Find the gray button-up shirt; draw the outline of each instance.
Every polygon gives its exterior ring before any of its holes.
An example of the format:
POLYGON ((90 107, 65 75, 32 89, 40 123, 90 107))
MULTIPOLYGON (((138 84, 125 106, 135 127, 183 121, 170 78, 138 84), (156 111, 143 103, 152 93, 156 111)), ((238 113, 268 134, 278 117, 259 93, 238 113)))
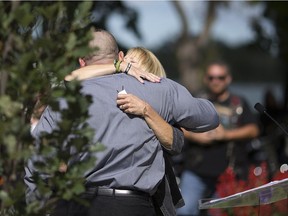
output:
MULTIPOLYGON (((135 95, 148 103, 168 122, 172 124, 176 123, 182 127, 195 132, 207 131, 215 128, 219 124, 218 116, 212 104, 208 100, 195 98, 181 85, 167 78, 163 78, 160 83, 145 82, 145 84, 141 84, 133 77, 122 74, 94 78, 83 81, 82 93, 92 95, 93 102, 89 109, 91 116, 88 121, 91 127, 95 129, 95 141, 101 142, 106 148, 104 151, 95 153, 97 158, 95 166, 92 170, 87 170, 85 176, 87 183, 94 183, 112 188, 122 188, 138 190, 153 194, 164 175, 165 168, 162 149, 160 144, 154 133, 148 126, 143 118, 126 114, 118 108, 116 104, 117 92, 124 88, 127 92, 135 95)), ((39 136, 42 131, 51 132, 56 122, 60 120, 59 114, 47 107, 33 133, 34 136, 39 136)), ((25 182, 32 191, 35 187, 32 183, 31 177, 33 172, 33 166, 31 163, 26 170, 25 182)))

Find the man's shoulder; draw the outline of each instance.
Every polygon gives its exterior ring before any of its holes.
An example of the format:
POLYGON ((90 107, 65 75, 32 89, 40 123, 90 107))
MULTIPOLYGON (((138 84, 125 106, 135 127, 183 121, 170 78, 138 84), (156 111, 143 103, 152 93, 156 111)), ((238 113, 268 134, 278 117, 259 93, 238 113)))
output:
POLYGON ((87 83, 87 84, 100 81, 102 80, 106 80, 115 79, 115 76, 117 76, 117 74, 113 74, 109 75, 101 76, 97 77, 93 77, 80 81, 85 84, 87 83))
POLYGON ((182 85, 180 83, 175 80, 169 79, 171 78, 164 77, 160 79, 162 80, 160 81, 166 81, 164 82, 172 83, 178 85, 182 85))
POLYGON ((160 83, 156 83, 145 80, 144 85, 137 80, 136 78, 126 74, 120 73, 122 74, 115 74, 92 78, 82 81, 82 86, 85 88, 89 88, 89 86, 94 86, 95 84, 98 86, 104 86, 104 87, 116 85, 124 85, 125 87, 129 86, 135 88, 136 88, 141 91, 142 87, 147 90, 147 87, 155 90, 156 89, 161 89, 167 91, 167 90, 172 91, 183 91, 183 89, 187 89, 185 87, 176 81, 173 80, 168 78, 162 78, 160 83), (138 87, 143 86, 140 88, 138 87))
POLYGON ((166 77, 161 79, 161 83, 162 83, 171 87, 179 88, 183 88, 186 89, 181 83, 176 80, 173 80, 169 78, 166 77))

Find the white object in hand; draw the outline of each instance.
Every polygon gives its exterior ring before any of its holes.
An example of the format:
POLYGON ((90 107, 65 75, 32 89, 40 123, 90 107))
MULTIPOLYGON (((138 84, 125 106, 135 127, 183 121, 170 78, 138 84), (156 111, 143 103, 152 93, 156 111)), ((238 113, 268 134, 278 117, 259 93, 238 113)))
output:
POLYGON ((117 93, 120 94, 126 94, 128 93, 124 90, 126 89, 124 89, 119 92, 117 93))

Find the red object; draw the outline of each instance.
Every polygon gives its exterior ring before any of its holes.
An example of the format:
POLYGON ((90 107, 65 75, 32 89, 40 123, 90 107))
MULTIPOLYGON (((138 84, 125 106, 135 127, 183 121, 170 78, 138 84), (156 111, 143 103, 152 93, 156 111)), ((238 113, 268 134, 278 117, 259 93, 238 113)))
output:
MULTIPOLYGON (((216 192, 219 198, 227 197, 228 196, 251 189, 266 184, 270 182, 267 171, 267 165, 264 161, 260 167, 252 166, 249 169, 249 175, 247 181, 237 179, 235 174, 232 168, 227 168, 225 172, 219 177, 219 181, 217 185, 216 192), (255 170, 261 170, 256 177, 255 170)), ((230 208, 224 209, 210 209, 209 212, 211 216, 261 216, 279 216, 283 216, 288 214, 288 200, 286 199, 271 204, 255 206, 239 207, 230 208)), ((288 172, 283 173, 279 172, 275 173, 271 181, 280 180, 288 178, 288 172)))

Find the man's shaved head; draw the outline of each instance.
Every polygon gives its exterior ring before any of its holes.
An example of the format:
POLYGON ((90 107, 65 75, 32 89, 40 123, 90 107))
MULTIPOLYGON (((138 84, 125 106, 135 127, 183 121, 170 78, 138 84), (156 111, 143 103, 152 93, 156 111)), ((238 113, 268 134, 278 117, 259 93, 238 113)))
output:
POLYGON ((96 48, 96 50, 90 55, 84 58, 87 64, 87 65, 92 64, 97 61, 99 64, 99 60, 100 61, 113 60, 117 58, 119 50, 118 47, 117 43, 113 35, 106 31, 101 29, 96 29, 98 30, 93 31, 92 36, 93 37, 89 44, 90 47, 94 49, 96 48))

